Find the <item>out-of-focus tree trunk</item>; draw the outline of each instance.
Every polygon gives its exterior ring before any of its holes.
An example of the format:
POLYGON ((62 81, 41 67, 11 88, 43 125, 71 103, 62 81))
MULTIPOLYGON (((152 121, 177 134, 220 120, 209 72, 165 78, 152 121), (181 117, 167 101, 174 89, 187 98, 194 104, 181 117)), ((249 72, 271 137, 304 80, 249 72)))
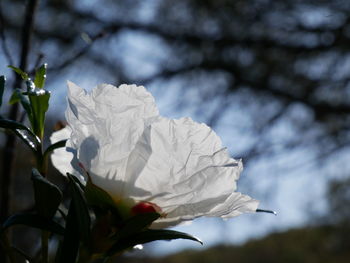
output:
MULTIPOLYGON (((1 195, 0 204, 0 222, 3 223, 9 215, 10 209, 11 195, 10 191, 11 185, 11 178, 14 172, 15 151, 16 141, 16 137, 12 134, 7 134, 4 153, 2 163, 2 168, 0 176, 0 191, 1 195)), ((34 19, 36 10, 39 0, 29 0, 27 4, 26 12, 22 30, 21 51, 19 61, 19 67, 26 72, 28 64, 28 56, 30 52, 31 38, 34 23, 34 19)), ((19 110, 18 104, 15 104, 10 107, 8 118, 14 120, 18 120, 19 110)), ((21 83, 21 77, 16 73, 16 78, 13 87, 13 89, 20 87, 21 83)), ((0 253, 0 262, 6 262, 6 257, 4 253, 0 253)))

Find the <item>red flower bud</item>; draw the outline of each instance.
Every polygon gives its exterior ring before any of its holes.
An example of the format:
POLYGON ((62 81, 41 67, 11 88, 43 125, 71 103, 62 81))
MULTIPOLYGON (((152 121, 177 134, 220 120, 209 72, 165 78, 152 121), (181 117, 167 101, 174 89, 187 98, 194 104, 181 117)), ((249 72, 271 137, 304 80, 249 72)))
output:
POLYGON ((161 209, 157 205, 150 202, 140 202, 131 208, 131 213, 134 215, 146 213, 161 213, 161 209))

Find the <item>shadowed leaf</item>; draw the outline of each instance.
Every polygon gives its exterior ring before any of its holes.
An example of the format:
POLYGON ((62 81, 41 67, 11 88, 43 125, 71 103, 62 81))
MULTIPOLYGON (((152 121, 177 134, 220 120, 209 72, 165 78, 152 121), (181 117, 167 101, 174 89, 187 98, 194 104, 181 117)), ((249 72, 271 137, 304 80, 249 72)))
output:
POLYGON ((52 220, 46 218, 42 216, 35 214, 15 214, 6 220, 2 226, 3 229, 5 229, 15 225, 24 225, 48 231, 56 234, 63 235, 64 233, 64 228, 59 224, 52 220))
POLYGON ((35 203, 37 211, 39 214, 49 219, 54 216, 59 206, 62 199, 62 194, 59 188, 55 185, 50 182, 46 179, 35 169, 33 169, 31 178, 33 182, 34 188, 35 203))
POLYGON ((195 241, 203 245, 202 241, 197 238, 186 233, 170 230, 153 230, 149 229, 144 231, 143 231, 136 234, 120 240, 115 243, 111 248, 105 255, 107 257, 113 256, 113 255, 126 249, 134 247, 135 245, 147 243, 154 241, 161 240, 166 240, 168 241, 176 239, 185 239, 195 241))
POLYGON ((44 154, 44 158, 46 158, 46 156, 56 149, 60 148, 65 147, 67 140, 63 140, 59 141, 51 145, 45 150, 44 154))
POLYGON ((120 240, 124 238, 135 234, 150 226, 152 223, 160 217, 159 213, 153 212, 155 213, 149 213, 139 214, 130 218, 130 219, 126 220, 126 221, 122 228, 118 231, 114 237, 116 240, 120 240))

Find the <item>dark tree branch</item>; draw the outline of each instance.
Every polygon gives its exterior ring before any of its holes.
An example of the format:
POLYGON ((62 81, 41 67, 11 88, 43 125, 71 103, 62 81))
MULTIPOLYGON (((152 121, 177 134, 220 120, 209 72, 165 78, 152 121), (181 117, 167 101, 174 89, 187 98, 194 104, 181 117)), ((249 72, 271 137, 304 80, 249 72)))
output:
POLYGON ((13 65, 14 61, 11 55, 7 45, 7 41, 5 33, 5 28, 4 21, 2 13, 2 6, 0 1, 0 34, 1 44, 4 54, 10 65, 13 65))
MULTIPOLYGON (((11 186, 11 178, 13 173, 15 154, 15 149, 16 139, 14 135, 8 134, 6 139, 1 176, 0 193, 1 193, 0 216, 0 222, 2 223, 7 217, 9 213, 10 207, 10 195, 9 191, 11 186)), ((22 37, 21 44, 21 51, 20 55, 19 66, 22 70, 27 71, 28 57, 30 50, 31 36, 33 28, 35 12, 38 4, 38 0, 29 0, 27 6, 25 20, 23 23, 22 37)), ((9 119, 17 120, 19 111, 18 104, 14 104, 10 109, 9 115, 9 119)), ((13 88, 17 88, 21 86, 21 79, 17 73, 13 88)))
MULTIPOLYGON (((11 194, 10 196, 11 182, 11 178, 14 174, 15 152, 16 142, 16 138, 12 133, 7 135, 5 145, 5 150, 3 158, 2 169, 0 176, 0 182, 1 180, 0 189, 1 196, 0 203, 0 222, 1 224, 5 221, 8 216, 10 212, 11 194)), ((33 28, 34 22, 34 18, 37 5, 39 0, 29 0, 27 7, 26 12, 25 20, 23 24, 21 47, 19 66, 22 70, 27 71, 28 57, 30 50, 31 36, 33 28)), ((19 114, 19 110, 18 103, 11 106, 9 114, 9 119, 13 120, 17 120, 19 114)), ((15 73, 16 77, 13 88, 14 89, 21 86, 21 79, 19 75, 15 73)), ((0 262, 6 262, 6 257, 4 253, 0 253, 0 262)))
MULTIPOLYGON (((159 78, 169 78, 195 70, 219 70, 230 73, 234 77, 235 81, 234 87, 240 86, 244 86, 257 92, 263 92, 288 102, 297 102, 302 103, 309 107, 317 114, 321 115, 338 114, 344 115, 350 113, 350 105, 346 104, 333 104, 325 102, 318 102, 311 98, 303 96, 298 96, 297 94, 289 92, 285 89, 275 89, 268 84, 268 78, 254 80, 246 75, 236 64, 228 64, 222 61, 204 61, 199 64, 193 65, 188 65, 175 69, 165 69, 160 72, 145 79, 139 80, 140 83, 147 83, 159 78)), ((313 88, 317 88, 320 84, 320 81, 314 81, 310 84, 313 88)))

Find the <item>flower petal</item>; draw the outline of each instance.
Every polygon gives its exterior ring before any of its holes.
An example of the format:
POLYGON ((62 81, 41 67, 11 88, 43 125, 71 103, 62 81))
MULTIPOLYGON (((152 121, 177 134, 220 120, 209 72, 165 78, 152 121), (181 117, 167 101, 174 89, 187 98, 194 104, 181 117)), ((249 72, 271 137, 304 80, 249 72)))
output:
POLYGON ((84 90, 73 83, 68 82, 68 107, 66 113, 66 118, 72 130, 71 137, 69 141, 77 151, 77 156, 79 160, 89 172, 94 182, 98 182, 100 187, 104 187, 113 189, 112 193, 118 193, 123 186, 126 164, 130 153, 134 148, 139 138, 143 132, 145 124, 152 121, 159 113, 152 96, 143 86, 129 85, 122 85, 118 88, 111 85, 103 84, 98 86, 89 93, 84 90))
MULTIPOLYGON (((223 216, 231 213, 239 213, 238 208, 242 201, 240 193, 234 192, 242 167, 242 163, 230 157, 226 149, 222 147, 221 141, 214 131, 204 124, 197 123, 188 118, 184 118, 177 120, 170 120, 166 118, 158 118, 147 127, 130 155, 126 171, 126 179, 127 185, 122 195, 131 197, 136 200, 148 200, 158 205, 168 216, 163 221, 170 224, 182 220, 189 220, 202 215, 213 216, 223 216), (141 188, 150 193, 149 195, 140 195, 132 190, 132 185, 141 188), (236 211, 226 211, 229 207, 236 211), (218 204, 224 204, 221 208, 218 204)), ((245 208, 250 211, 255 211, 254 206, 245 208)))
MULTIPOLYGON (((71 146, 69 139, 66 143, 66 147, 59 148, 55 149, 51 155, 51 160, 53 165, 65 176, 67 172, 75 175, 81 175, 76 171, 80 170, 76 156, 76 150, 71 146)), ((68 139, 71 135, 71 130, 68 126, 64 128, 55 132, 51 135, 50 139, 51 145, 59 141, 68 139)))
POLYGON ((165 228, 192 221, 194 219, 201 216, 214 217, 228 218, 237 216, 243 213, 248 213, 255 212, 260 202, 246 195, 244 195, 238 192, 234 192, 227 198, 224 196, 217 198, 200 202, 196 204, 185 204, 177 208, 169 214, 165 218, 161 218, 152 224, 152 228, 165 228))

